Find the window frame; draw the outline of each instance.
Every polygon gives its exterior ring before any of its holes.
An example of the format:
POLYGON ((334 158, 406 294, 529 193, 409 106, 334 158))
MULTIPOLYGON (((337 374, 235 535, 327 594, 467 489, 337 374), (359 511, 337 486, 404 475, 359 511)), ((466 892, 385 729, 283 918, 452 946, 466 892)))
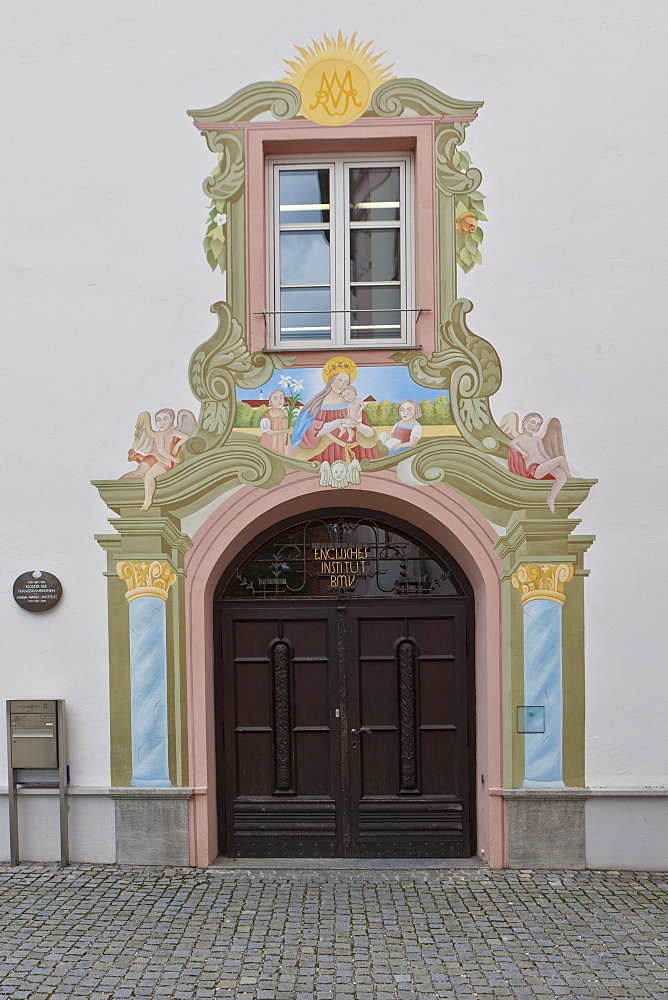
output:
MULTIPOLYGON (((415 330, 418 311, 415 306, 415 164, 412 150, 330 154, 324 153, 267 156, 265 160, 266 222, 266 280, 267 296, 266 315, 267 345, 268 350, 313 351, 405 348, 415 346, 415 330), (331 337, 327 339, 282 339, 280 328, 280 232, 308 228, 316 229, 330 228, 330 301, 331 337), (373 312, 369 309, 351 309, 350 255, 348 251, 353 228, 400 229, 400 313, 401 335, 397 337, 351 338, 350 319, 353 312, 373 312), (278 190, 280 170, 286 168, 326 169, 330 170, 330 204, 329 223, 280 224, 278 190), (357 222, 350 221, 350 168, 379 167, 400 167, 400 220, 357 222)), ((380 281, 374 284, 389 286, 393 283, 380 281)))

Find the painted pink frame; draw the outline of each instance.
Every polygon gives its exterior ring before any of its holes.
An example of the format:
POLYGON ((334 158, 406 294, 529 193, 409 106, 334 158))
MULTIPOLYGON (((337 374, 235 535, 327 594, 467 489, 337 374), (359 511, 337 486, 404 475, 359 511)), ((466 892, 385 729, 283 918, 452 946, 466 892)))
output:
POLYGON ((477 827, 478 851, 494 869, 506 865, 505 809, 502 797, 488 794, 490 789, 503 787, 503 719, 501 559, 492 547, 497 537, 492 527, 474 507, 442 482, 422 489, 404 486, 391 471, 368 475, 360 487, 349 487, 346 491, 322 490, 316 476, 289 470, 281 485, 269 490, 243 486, 221 504, 196 533, 186 560, 188 707, 190 781, 194 791, 189 808, 190 859, 194 866, 207 867, 218 854, 214 695, 213 594, 223 572, 249 542, 261 532, 287 517, 339 506, 402 517, 436 539, 461 565, 474 588, 476 615, 476 693, 477 827))
MULTIPOLYGON (((247 325, 251 352, 266 349, 266 331, 264 318, 260 313, 267 308, 268 298, 267 280, 266 161, 268 156, 286 154, 344 154, 350 152, 402 152, 410 149, 414 152, 415 256, 415 304, 429 311, 420 314, 416 330, 417 341, 430 355, 436 346, 436 277, 434 125, 443 118, 410 117, 391 119, 363 118, 349 125, 337 127, 334 137, 331 128, 306 121, 246 123, 246 211, 247 325)), ((356 349, 355 360, 358 365, 391 364, 390 355, 392 351, 356 349)), ((321 366, 331 354, 330 350, 298 352, 297 364, 304 367, 321 366)))

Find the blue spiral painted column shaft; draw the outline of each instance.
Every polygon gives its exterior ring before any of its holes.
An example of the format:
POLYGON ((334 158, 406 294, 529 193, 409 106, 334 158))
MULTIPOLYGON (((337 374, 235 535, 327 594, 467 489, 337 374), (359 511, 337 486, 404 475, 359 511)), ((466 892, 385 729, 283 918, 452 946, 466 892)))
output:
POLYGON ((169 776, 168 745, 166 607, 169 588, 177 577, 168 563, 156 560, 151 562, 124 562, 117 565, 119 576, 128 582, 127 599, 129 603, 132 756, 132 778, 130 784, 136 787, 169 787, 171 783, 169 776))
POLYGON ((572 578, 574 570, 572 564, 527 564, 520 567, 512 578, 513 585, 519 589, 523 606, 524 648, 524 705, 518 709, 518 729, 524 733, 525 765, 524 787, 549 788, 563 788, 563 691, 562 668, 562 608, 565 598, 563 591, 564 584, 572 578))

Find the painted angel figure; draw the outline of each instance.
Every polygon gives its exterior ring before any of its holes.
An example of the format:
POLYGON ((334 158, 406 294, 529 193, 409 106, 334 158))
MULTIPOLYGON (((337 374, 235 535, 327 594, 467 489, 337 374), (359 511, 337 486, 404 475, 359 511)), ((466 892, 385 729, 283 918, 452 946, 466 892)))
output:
POLYGON ((358 485, 361 483, 361 467, 358 459, 353 459, 350 463, 346 463, 343 459, 335 459, 331 464, 326 461, 322 462, 320 468, 320 485, 336 488, 344 488, 351 484, 358 485))
POLYGON ((561 423, 555 416, 544 424, 543 417, 537 413, 528 413, 520 423, 518 415, 512 412, 505 415, 501 422, 501 428, 511 440, 508 452, 508 467, 511 472, 522 477, 536 480, 549 479, 554 481, 547 499, 547 505, 554 514, 556 497, 567 480, 573 478, 565 457, 561 423))
POLYGON ((155 489, 157 477, 173 468, 181 462, 180 453, 183 444, 194 432, 197 422, 195 416, 190 410, 181 409, 176 417, 175 410, 164 408, 155 413, 155 429, 153 428, 149 412, 141 411, 136 422, 134 443, 128 454, 128 461, 138 462, 136 469, 120 477, 122 479, 144 478, 145 487, 145 498, 141 509, 146 510, 150 507, 155 489))

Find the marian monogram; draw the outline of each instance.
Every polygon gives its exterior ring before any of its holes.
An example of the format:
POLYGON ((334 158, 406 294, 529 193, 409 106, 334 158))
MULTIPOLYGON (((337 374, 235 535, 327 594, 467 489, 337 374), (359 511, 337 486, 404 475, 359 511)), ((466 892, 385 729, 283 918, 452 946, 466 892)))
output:
POLYGON ((357 100, 358 91, 353 84, 352 70, 348 70, 341 80, 336 69, 329 78, 326 72, 322 72, 320 87, 316 93, 316 101, 308 107, 312 112, 321 105, 325 113, 332 117, 347 117, 351 104, 357 109, 363 108, 363 103, 357 100))
POLYGON ((302 98, 301 114, 319 124, 332 125, 343 125, 358 119, 369 107, 373 93, 381 84, 392 78, 389 67, 381 65, 382 55, 375 55, 371 50, 371 43, 357 43, 355 34, 345 39, 340 31, 335 39, 325 35, 322 42, 313 41, 309 48, 297 47, 298 58, 286 61, 289 72, 284 82, 291 83, 299 90, 302 98))

